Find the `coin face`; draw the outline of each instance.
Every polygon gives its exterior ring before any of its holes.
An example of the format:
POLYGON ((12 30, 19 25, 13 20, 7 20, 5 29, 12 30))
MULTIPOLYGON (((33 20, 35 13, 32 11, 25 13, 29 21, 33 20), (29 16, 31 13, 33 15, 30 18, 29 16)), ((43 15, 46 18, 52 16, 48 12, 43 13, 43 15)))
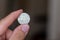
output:
POLYGON ((30 21, 30 17, 27 13, 23 13, 19 15, 21 16, 18 17, 18 20, 19 24, 28 24, 30 21))

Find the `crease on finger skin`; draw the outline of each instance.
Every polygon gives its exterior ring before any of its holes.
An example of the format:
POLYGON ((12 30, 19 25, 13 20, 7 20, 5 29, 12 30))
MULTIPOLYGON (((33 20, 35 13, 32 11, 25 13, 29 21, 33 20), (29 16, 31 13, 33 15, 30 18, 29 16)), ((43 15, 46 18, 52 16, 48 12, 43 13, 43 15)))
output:
POLYGON ((12 32, 9 28, 6 33, 6 38, 7 40, 12 36, 13 30, 12 32))
POLYGON ((5 40, 6 39, 5 34, 4 32, 4 34, 0 36, 0 40, 5 40))
POLYGON ((2 37, 0 37, 0 40, 2 40, 2 37))

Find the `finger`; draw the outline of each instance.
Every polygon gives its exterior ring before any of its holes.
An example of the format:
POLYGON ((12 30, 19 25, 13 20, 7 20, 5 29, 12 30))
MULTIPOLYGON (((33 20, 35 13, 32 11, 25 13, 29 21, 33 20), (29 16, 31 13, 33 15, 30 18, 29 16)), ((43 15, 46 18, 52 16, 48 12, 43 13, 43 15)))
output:
POLYGON ((11 36, 13 32, 13 30, 12 32, 9 28, 6 32, 6 39, 8 40, 11 36))
POLYGON ((5 40, 6 36, 5 38, 5 32, 4 34, 0 36, 0 40, 5 40))
POLYGON ((23 40, 24 38, 27 34, 29 29, 29 25, 21 25, 17 27, 14 31, 10 39, 8 40, 23 40))
POLYGON ((9 29, 0 37, 1 40, 6 40, 4 39, 8 40, 12 34, 14 32, 9 29))
POLYGON ((8 26, 10 26, 14 21, 22 12, 22 10, 19 10, 15 11, 10 14, 0 21, 0 35, 1 35, 7 30, 8 26))

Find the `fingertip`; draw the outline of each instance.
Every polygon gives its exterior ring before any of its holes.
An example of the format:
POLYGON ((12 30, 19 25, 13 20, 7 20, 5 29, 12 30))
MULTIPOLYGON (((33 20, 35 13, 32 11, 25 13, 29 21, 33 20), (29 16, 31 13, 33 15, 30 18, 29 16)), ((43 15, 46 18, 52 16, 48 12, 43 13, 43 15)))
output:
POLYGON ((19 12, 23 12, 23 9, 18 9, 20 10, 16 10, 19 12))
POLYGON ((29 25, 25 24, 23 25, 21 25, 21 30, 25 33, 29 31, 29 25))
POLYGON ((18 29, 24 33, 26 36, 30 28, 28 24, 21 24, 23 25, 19 25, 17 29, 18 29))

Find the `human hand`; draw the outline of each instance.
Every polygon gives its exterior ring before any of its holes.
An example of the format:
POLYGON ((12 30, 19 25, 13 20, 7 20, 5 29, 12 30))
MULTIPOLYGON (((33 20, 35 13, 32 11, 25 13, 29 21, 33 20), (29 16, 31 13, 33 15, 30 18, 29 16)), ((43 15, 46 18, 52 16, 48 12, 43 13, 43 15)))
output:
POLYGON ((24 39, 27 34, 29 29, 29 25, 25 24, 26 25, 20 25, 13 31, 12 31, 9 29, 8 28, 14 21, 23 11, 22 9, 15 11, 11 13, 7 16, 1 20, 0 21, 0 40, 24 40, 24 39))

